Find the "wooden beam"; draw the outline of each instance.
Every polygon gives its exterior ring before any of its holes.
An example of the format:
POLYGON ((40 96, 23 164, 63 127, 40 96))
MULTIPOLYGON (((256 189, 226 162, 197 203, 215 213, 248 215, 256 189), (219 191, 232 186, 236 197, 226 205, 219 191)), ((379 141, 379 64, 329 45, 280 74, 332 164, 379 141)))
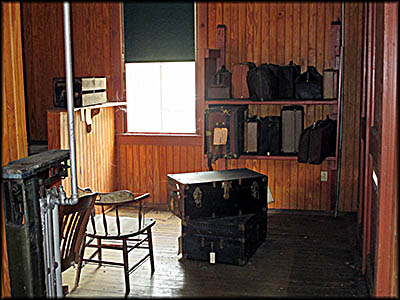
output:
MULTIPOLYGON (((22 52, 21 29, 20 2, 1 2, 2 10, 2 130, 2 166, 7 165, 8 162, 28 156, 25 108, 24 85, 22 52)), ((1 285, 1 298, 11 296, 8 260, 4 218, 3 201, 3 193, 1 193, 1 230, 2 234, 1 285)))
POLYGON ((383 51, 383 79, 382 102, 382 121, 381 154, 380 183, 379 197, 378 238, 376 252, 376 271, 374 289, 374 297, 398 297, 398 281, 397 283, 398 269, 397 233, 398 207, 398 135, 398 80, 398 6, 397 2, 384 3, 384 27, 383 36, 384 40, 383 51))

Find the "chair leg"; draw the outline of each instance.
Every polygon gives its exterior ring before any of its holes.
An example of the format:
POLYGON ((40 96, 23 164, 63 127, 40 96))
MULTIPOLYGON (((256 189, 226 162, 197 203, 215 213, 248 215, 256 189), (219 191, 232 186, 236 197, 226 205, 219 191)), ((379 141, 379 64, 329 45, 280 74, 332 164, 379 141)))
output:
POLYGON ((154 263, 153 247, 152 238, 152 231, 150 227, 147 231, 148 239, 149 253, 150 257, 151 269, 151 274, 153 274, 155 270, 154 263))
POLYGON ((98 267, 101 267, 102 265, 102 248, 101 239, 97 238, 97 244, 98 254, 98 258, 99 262, 98 267))
POLYGON ((79 285, 79 283, 81 272, 83 261, 86 244, 86 237, 84 237, 81 249, 79 256, 79 260, 75 276, 75 284, 73 288, 74 291, 79 285))
POLYGON ((129 264, 128 257, 127 244, 127 240, 125 239, 123 239, 123 253, 124 267, 125 283, 126 291, 125 295, 127 296, 130 292, 129 272, 129 264))

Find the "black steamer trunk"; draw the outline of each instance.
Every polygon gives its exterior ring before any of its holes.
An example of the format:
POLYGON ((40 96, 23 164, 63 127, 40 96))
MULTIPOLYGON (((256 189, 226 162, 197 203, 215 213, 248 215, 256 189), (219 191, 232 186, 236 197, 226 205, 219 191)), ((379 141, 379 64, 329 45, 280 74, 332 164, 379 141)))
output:
POLYGON ((184 258, 198 260, 239 265, 243 266, 256 251, 261 244, 265 241, 267 228, 267 212, 262 212, 255 214, 249 214, 241 216, 225 217, 212 219, 194 220, 182 223, 181 249, 184 258))
POLYGON ((236 216, 267 211, 267 196, 268 178, 267 176, 245 168, 240 169, 213 171, 198 172, 174 174, 168 174, 167 179, 168 205, 170 210, 177 216, 185 221, 204 218, 215 218, 229 216, 236 216))

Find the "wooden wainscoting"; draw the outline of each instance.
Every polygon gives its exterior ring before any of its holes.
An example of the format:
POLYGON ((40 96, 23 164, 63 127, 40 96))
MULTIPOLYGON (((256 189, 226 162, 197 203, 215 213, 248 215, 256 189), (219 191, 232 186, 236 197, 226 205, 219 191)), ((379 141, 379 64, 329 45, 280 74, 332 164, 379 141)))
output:
POLYGON ((161 137, 146 138, 123 136, 118 136, 117 141, 118 146, 117 149, 119 165, 118 169, 120 189, 128 189, 135 192, 150 192, 151 196, 147 203, 154 207, 167 208, 167 185, 166 183, 168 174, 189 172, 206 171, 207 169, 202 147, 200 143, 200 137, 197 137, 198 142, 190 143, 174 143, 172 138, 167 138, 164 142, 161 137))
MULTIPOLYGON (((315 210, 332 211, 335 199, 336 171, 330 169, 334 168, 335 162, 326 160, 322 164, 314 165, 299 163, 295 160, 267 160, 245 159, 240 159, 236 163, 233 159, 229 165, 230 168, 240 166, 252 166, 254 170, 268 175, 271 192, 275 202, 271 203, 270 207, 282 209, 311 210, 315 210), (328 171, 328 181, 321 182, 321 171, 328 171)), ((304 129, 311 125, 317 120, 324 119, 329 113, 329 105, 304 105, 304 129)), ((257 115, 261 117, 268 116, 280 116, 281 109, 286 105, 251 105, 249 111, 251 115, 257 115)))
POLYGON ((254 159, 241 158, 228 160, 227 169, 246 168, 268 175, 268 183, 274 202, 269 204, 269 208, 282 209, 305 210, 331 211, 333 207, 332 201, 334 194, 332 195, 334 183, 328 175, 328 182, 320 182, 320 174, 322 170, 328 170, 330 162, 326 161, 319 165, 300 164, 295 160, 274 160, 262 159, 264 160, 254 159))
MULTIPOLYGON (((119 166, 120 189, 129 189, 136 192, 150 192, 152 196, 148 203, 153 207, 167 208, 167 174, 189 172, 208 171, 207 162, 203 155, 203 146, 190 144, 176 144, 162 140, 158 142, 150 143, 151 138, 117 135, 119 166)), ((267 175, 272 195, 275 201, 268 206, 272 208, 303 210, 314 210, 331 211, 333 204, 330 199, 334 199, 335 183, 331 180, 335 177, 329 174, 327 182, 320 182, 320 172, 331 168, 331 161, 325 161, 319 165, 298 164, 296 160, 275 160, 238 158, 240 159, 219 159, 214 165, 215 170, 242 168, 247 168, 267 175)), ((153 137, 153 141, 158 139, 153 137)))
MULTIPOLYGON (((117 179, 115 156, 114 114, 114 107, 103 107, 92 119, 91 131, 87 133, 87 127, 86 122, 81 120, 81 115, 80 111, 75 111, 75 140, 76 148, 77 178, 78 186, 83 187, 90 187, 93 191, 102 192, 106 192, 115 190, 117 179)), ((69 149, 68 123, 66 110, 54 109, 47 112, 48 116, 49 140, 48 149, 69 149)), ((69 196, 70 194, 70 176, 63 181, 63 186, 69 196)))

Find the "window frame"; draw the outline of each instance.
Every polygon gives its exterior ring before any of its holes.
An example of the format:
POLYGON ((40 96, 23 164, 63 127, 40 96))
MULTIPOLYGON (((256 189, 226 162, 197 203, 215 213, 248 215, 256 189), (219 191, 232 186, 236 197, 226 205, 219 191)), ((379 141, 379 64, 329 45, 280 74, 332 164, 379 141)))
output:
MULTIPOLYGON (((117 108, 115 112, 115 120, 116 140, 117 144, 142 144, 163 145, 167 144, 201 146, 202 144, 202 132, 204 127, 203 123, 204 107, 204 56, 207 40, 206 41, 207 24, 206 20, 207 16, 206 11, 200 12, 200 5, 194 1, 194 22, 195 26, 194 30, 195 52, 195 124, 196 129, 195 133, 151 133, 127 132, 127 117, 126 106, 117 108), (203 31, 202 46, 203 51, 199 51, 199 31, 203 31)), ((122 58, 122 73, 123 98, 126 102, 126 90, 125 63, 122 58)), ((124 19, 123 6, 121 2, 121 22, 122 50, 124 47, 124 19)))

